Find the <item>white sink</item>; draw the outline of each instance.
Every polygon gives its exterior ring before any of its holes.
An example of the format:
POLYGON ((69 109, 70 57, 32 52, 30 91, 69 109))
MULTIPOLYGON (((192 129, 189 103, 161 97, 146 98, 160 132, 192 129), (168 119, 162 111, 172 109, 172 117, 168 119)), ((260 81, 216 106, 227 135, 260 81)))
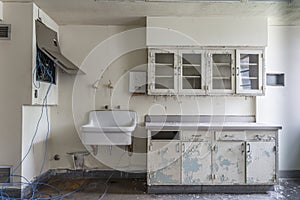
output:
POLYGON ((132 141, 132 133, 135 129, 137 122, 137 117, 136 112, 124 110, 105 110, 101 111, 91 111, 89 114, 89 123, 81 127, 82 139, 82 143, 89 145, 130 145, 132 141))

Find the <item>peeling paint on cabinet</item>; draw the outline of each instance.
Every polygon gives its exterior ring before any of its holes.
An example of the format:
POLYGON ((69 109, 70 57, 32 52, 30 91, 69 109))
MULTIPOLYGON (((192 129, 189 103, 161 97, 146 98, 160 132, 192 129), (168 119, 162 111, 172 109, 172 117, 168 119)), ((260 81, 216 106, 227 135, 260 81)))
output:
POLYGON ((148 152, 148 166, 150 173, 150 177, 149 184, 156 185, 169 184, 180 184, 181 176, 180 177, 181 165, 181 149, 180 142, 166 141, 156 141, 152 143, 152 151, 148 152))
POLYGON ((213 153, 213 174, 215 175, 215 179, 213 181, 214 183, 221 184, 237 184, 235 183, 243 184, 245 181, 245 162, 243 150, 243 146, 244 142, 220 142, 216 143, 215 151, 213 153))
POLYGON ((272 184, 277 181, 276 180, 276 154, 275 141, 272 141, 268 142, 247 142, 247 183, 250 184, 272 184))
POLYGON ((187 184, 185 185, 194 184, 206 184, 211 182, 211 144, 208 142, 183 142, 182 145, 183 150, 182 163, 182 184, 187 184))

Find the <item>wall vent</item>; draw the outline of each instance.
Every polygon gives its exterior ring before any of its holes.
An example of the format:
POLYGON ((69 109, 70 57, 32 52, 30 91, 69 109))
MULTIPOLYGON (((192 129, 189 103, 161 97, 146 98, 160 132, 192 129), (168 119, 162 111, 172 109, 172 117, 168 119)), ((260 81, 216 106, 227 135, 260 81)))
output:
POLYGON ((11 25, 9 24, 0 24, 0 40, 10 40, 11 38, 11 25))
POLYGON ((0 166, 0 184, 3 183, 11 183, 12 178, 11 175, 12 167, 10 166, 0 166))

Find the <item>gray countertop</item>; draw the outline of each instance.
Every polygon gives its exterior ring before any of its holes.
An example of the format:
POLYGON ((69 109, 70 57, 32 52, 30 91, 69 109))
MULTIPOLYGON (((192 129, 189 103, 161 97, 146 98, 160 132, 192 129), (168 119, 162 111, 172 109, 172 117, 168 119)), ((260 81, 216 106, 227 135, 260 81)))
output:
POLYGON ((152 130, 178 130, 183 129, 214 130, 275 130, 282 129, 282 127, 278 125, 272 125, 260 123, 248 122, 219 122, 221 123, 215 122, 204 123, 186 122, 146 122, 145 125, 147 129, 152 130))

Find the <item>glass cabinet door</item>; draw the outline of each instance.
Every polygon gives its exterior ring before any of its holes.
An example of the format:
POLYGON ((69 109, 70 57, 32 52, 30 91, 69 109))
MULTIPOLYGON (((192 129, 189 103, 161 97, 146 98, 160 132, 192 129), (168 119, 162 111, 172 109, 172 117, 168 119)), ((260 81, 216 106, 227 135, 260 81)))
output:
POLYGON ((262 93, 263 89, 262 72, 263 68, 262 63, 262 58, 263 54, 262 50, 238 50, 237 53, 237 73, 237 93, 244 93, 253 94, 262 93))
POLYGON ((208 53, 209 59, 209 64, 210 68, 209 73, 210 81, 208 91, 209 89, 209 93, 219 94, 228 93, 234 93, 235 88, 234 87, 235 80, 234 63, 234 52, 232 51, 210 51, 209 55, 208 53))
POLYGON ((148 70, 150 70, 148 74, 150 74, 150 77, 148 77, 149 90, 148 91, 149 94, 174 94, 177 89, 177 85, 176 75, 177 77, 176 58, 177 56, 175 52, 164 50, 151 50, 149 53, 149 61, 150 61, 148 70))
POLYGON ((205 82, 204 77, 203 52, 199 51, 187 50, 185 51, 183 50, 179 52, 179 66, 178 70, 179 84, 179 93, 182 94, 186 95, 190 94, 191 95, 204 94, 205 92, 205 85, 204 87, 205 82))

